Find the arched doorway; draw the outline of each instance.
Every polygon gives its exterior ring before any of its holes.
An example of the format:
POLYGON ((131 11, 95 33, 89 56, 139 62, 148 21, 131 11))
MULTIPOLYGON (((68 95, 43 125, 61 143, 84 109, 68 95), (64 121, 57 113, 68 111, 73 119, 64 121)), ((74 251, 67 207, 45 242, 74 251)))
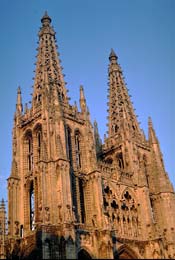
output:
POLYGON ((82 249, 78 252, 78 259, 80 259, 83 260, 81 259, 85 260, 92 259, 88 252, 86 250, 82 249))

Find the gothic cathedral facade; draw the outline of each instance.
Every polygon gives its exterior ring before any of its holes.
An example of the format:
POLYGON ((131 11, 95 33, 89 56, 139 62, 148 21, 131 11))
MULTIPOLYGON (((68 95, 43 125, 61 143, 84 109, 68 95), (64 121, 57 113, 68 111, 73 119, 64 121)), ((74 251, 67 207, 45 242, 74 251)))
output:
POLYGON ((96 121, 92 126, 83 87, 80 85, 80 112, 76 105, 70 105, 56 43, 55 32, 51 24, 51 18, 45 13, 41 20, 42 25, 39 32, 39 43, 31 106, 23 108, 21 91, 18 87, 16 110, 14 118, 13 136, 12 169, 8 181, 8 238, 6 242, 6 258, 34 259, 118 259, 175 258, 175 195, 173 187, 165 170, 158 140, 150 117, 148 123, 149 135, 147 140, 138 123, 123 77, 121 68, 118 63, 118 58, 114 51, 110 52, 108 73, 109 77, 108 128, 108 133, 102 145, 96 121))

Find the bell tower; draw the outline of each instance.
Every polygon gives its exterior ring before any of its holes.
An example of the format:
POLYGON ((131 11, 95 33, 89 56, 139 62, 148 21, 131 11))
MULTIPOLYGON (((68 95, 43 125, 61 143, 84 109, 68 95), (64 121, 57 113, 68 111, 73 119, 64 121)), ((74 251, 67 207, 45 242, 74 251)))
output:
MULTIPOLYGON (((109 223, 113 223, 113 232, 116 236, 118 241, 124 241, 128 239, 128 246, 131 246, 133 240, 138 240, 139 247, 143 248, 142 240, 153 241, 151 246, 156 248, 159 243, 159 249, 153 249, 161 254, 161 248, 160 244, 167 243, 167 249, 172 258, 174 251, 173 245, 174 237, 174 223, 173 219, 175 203, 174 202, 175 197, 173 188, 165 170, 158 140, 155 133, 151 119, 149 119, 149 138, 146 140, 144 133, 140 128, 124 79, 121 67, 118 63, 118 57, 112 48, 109 58, 108 79, 109 79, 108 98, 108 131, 99 157, 102 161, 102 168, 109 171, 102 173, 103 177, 103 196, 104 214, 106 215, 109 223), (160 236, 163 236, 162 242, 158 241, 160 236), (111 171, 110 178, 107 174, 111 171)), ((146 249, 145 250, 145 257, 152 257, 146 249)))
MULTIPOLYGON (((20 87, 18 88, 16 110, 14 117, 13 138, 13 158, 11 174, 8 179, 9 219, 9 238, 28 239, 31 235, 35 241, 37 232, 44 232, 43 229, 52 224, 48 233, 51 232, 53 225, 60 225, 64 223, 71 223, 73 219, 70 177, 70 163, 67 157, 65 128, 64 109, 68 107, 68 98, 61 66, 58 56, 54 30, 51 24, 51 19, 46 12, 41 20, 42 25, 39 34, 39 42, 36 66, 36 72, 34 81, 33 92, 31 107, 26 106, 23 113, 22 96, 20 87)), ((74 233, 67 231, 65 227, 64 231, 67 237, 70 235, 74 239, 74 233)), ((61 239, 62 234, 60 229, 59 239, 61 239)))
POLYGON ((129 134, 133 136, 137 135, 141 135, 141 133, 138 122, 136 118, 132 104, 125 84, 120 65, 118 63, 118 58, 113 49, 111 49, 111 54, 110 52, 109 60, 110 62, 108 71, 109 75, 109 101, 108 105, 109 109, 108 112, 109 116, 108 129, 108 134, 109 138, 111 138, 120 133, 121 134, 123 130, 127 131, 127 134, 129 134))
MULTIPOLYGON (((30 250, 25 252, 26 257, 31 256, 37 252, 43 258, 76 258, 75 243, 77 238, 76 227, 80 225, 86 226, 102 225, 101 214, 102 195, 99 172, 97 171, 96 152, 93 127, 90 121, 90 116, 85 97, 83 86, 80 86, 80 110, 79 112, 76 103, 70 106, 59 56, 57 52, 57 48, 54 29, 51 25, 51 19, 46 12, 41 20, 41 27, 39 31, 39 41, 36 65, 31 106, 27 106, 23 109, 21 88, 19 87, 17 91, 17 99, 13 130, 13 155, 11 174, 8 179, 8 202, 9 239, 21 239, 21 241, 27 241, 31 248, 30 250), (99 190, 96 194, 91 192, 94 188, 99 190), (32 246, 32 239, 34 242, 32 246), (36 246, 40 244, 39 248, 36 246)), ((24 251, 27 250, 24 243, 24 251)))

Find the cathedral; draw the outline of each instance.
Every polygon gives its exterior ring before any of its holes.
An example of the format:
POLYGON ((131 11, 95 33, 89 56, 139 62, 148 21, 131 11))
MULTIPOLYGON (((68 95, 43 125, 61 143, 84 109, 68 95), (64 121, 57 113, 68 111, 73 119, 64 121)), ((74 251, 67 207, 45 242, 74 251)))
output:
POLYGON ((112 49, 109 56, 108 79, 108 131, 102 144, 99 134, 97 122, 91 123, 83 86, 80 86, 79 102, 80 110, 76 105, 70 105, 57 47, 54 29, 51 24, 51 19, 46 12, 41 20, 41 27, 38 34, 39 40, 35 74, 31 105, 23 107, 21 89, 18 89, 12 136, 12 164, 10 176, 7 181, 8 185, 8 232, 5 231, 5 205, 3 199, 0 203, 0 259, 142 259, 175 259, 175 193, 164 166, 162 155, 151 118, 148 119, 148 138, 146 138, 143 131, 140 127, 127 89, 117 55, 112 49))

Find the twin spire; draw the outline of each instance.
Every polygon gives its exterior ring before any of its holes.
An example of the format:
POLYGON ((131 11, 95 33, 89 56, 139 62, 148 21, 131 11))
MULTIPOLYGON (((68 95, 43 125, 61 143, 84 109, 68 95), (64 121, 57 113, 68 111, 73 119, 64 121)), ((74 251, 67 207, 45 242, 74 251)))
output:
MULTIPOLYGON (((36 107, 42 103, 43 96, 50 96, 50 100, 53 99, 63 104, 63 106, 67 106, 69 98, 67 96, 66 82, 64 80, 64 75, 62 72, 61 60, 59 58, 59 54, 57 51, 57 47, 55 35, 55 31, 51 25, 51 20, 46 11, 44 15, 41 19, 41 27, 38 34, 39 38, 39 45, 37 49, 38 52, 37 57, 35 74, 34 81, 33 92, 32 107, 36 107)), ((86 105, 86 100, 84 94, 83 86, 80 86, 80 105, 82 113, 88 113, 88 109, 86 105)), ((17 99, 16 110, 18 115, 22 113, 23 108, 22 107, 21 90, 19 86, 17 94, 17 99)))
MULTIPOLYGON (((108 111, 109 115, 108 117, 109 121, 108 126, 108 136, 109 138, 125 132, 128 132, 129 135, 136 137, 137 141, 139 136, 145 140, 144 132, 141 130, 135 114, 133 106, 125 83, 123 77, 122 71, 120 66, 118 63, 118 58, 116 54, 112 48, 110 53, 109 58, 110 63, 108 73, 109 71, 109 96, 108 94, 109 100, 108 104, 109 108, 108 111)), ((159 143, 154 130, 151 118, 149 116, 148 121, 148 129, 149 135, 148 137, 150 144, 157 144, 159 147, 159 143)), ((160 152, 160 147, 159 150, 160 152)))
MULTIPOLYGON (((51 24, 51 20, 46 11, 44 15, 41 19, 42 25, 39 32, 39 42, 37 59, 36 66, 36 71, 34 81, 34 85, 32 105, 33 106, 37 105, 41 102, 43 95, 47 95, 49 93, 54 93, 58 94, 58 98, 60 102, 64 105, 68 105, 67 91, 65 86, 64 75, 62 71, 61 63, 57 52, 57 48, 55 36, 55 32, 51 24)), ((141 134, 141 132, 128 92, 125 84, 123 78, 122 71, 118 63, 118 58, 116 54, 112 48, 109 57, 110 63, 108 73, 109 71, 109 104, 108 102, 109 108, 108 110, 109 114, 109 124, 108 135, 109 137, 113 136, 123 130, 128 129, 130 133, 141 134)), ((82 113, 88 113, 87 109, 86 100, 84 94, 83 86, 80 86, 80 105, 82 113)), ((17 114, 21 114, 23 109, 22 105, 21 92, 20 87, 18 88, 16 110, 17 114)))
POLYGON ((34 83, 33 100, 33 106, 38 102, 40 102, 43 92, 47 91, 49 93, 51 89, 56 88, 58 93, 58 97, 61 103, 67 104, 68 102, 67 91, 65 85, 64 76, 62 72, 61 62, 59 58, 59 54, 57 52, 57 48, 55 36, 55 32, 51 24, 51 20, 46 11, 41 20, 42 25, 39 32, 39 42, 37 59, 36 66, 36 71, 34 83))
POLYGON ((116 54, 112 48, 110 53, 109 58, 110 61, 108 73, 109 73, 109 96, 108 94, 109 100, 108 104, 109 108, 108 111, 109 115, 108 117, 109 121, 108 126, 108 137, 111 137, 116 135, 122 132, 125 130, 129 133, 133 135, 133 136, 142 134, 141 133, 141 131, 136 116, 134 112, 134 109, 124 81, 122 71, 120 66, 117 61, 118 61, 118 58, 116 54))

